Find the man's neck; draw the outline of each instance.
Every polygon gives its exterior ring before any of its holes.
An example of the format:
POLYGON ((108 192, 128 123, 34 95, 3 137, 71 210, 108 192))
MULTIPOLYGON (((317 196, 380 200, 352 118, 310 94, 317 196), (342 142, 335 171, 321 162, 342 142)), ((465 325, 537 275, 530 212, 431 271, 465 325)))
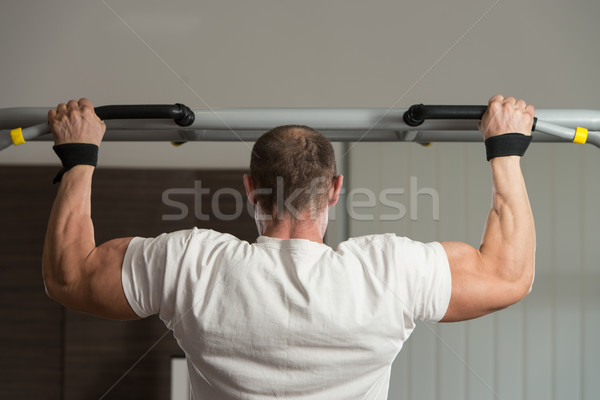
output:
POLYGON ((298 220, 290 218, 284 218, 279 220, 265 221, 259 229, 259 233, 262 235, 282 239, 303 239, 313 241, 319 243, 323 243, 323 239, 325 231, 326 225, 323 223, 322 218, 302 220, 298 220))

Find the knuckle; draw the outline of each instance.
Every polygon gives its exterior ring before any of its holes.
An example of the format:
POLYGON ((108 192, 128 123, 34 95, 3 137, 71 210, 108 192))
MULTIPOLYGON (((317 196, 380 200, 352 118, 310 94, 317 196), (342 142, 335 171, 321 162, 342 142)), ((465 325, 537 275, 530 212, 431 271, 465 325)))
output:
POLYGON ((499 101, 492 101, 489 106, 489 109, 492 111, 498 111, 501 107, 502 103, 499 101))

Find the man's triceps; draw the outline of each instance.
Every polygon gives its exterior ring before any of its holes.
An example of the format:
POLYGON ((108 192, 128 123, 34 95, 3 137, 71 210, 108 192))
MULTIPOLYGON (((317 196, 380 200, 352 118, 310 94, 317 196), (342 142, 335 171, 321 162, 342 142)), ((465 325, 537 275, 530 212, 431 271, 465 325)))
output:
POLYGON ((124 291, 122 281, 122 267, 126 251, 132 237, 111 240, 95 248, 86 259, 84 268, 87 272, 77 295, 78 305, 82 307, 81 311, 107 318, 123 320, 139 318, 129 304, 124 291))

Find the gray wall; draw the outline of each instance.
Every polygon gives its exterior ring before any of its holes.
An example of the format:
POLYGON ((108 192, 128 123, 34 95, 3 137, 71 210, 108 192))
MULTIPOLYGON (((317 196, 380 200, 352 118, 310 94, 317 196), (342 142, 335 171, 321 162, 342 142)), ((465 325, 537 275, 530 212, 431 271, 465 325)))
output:
MULTIPOLYGON (((0 107, 50 106, 70 98, 86 96, 98 104, 183 102, 194 107, 402 107, 418 102, 480 104, 497 92, 525 98, 539 108, 600 108, 597 98, 600 82, 597 78, 600 3, 594 0, 548 1, 486 0, 397 2, 387 1, 145 1, 37 1, 1 2, 0 23, 2 62, 0 107)), ((524 302, 492 316, 468 323, 419 326, 395 364, 390 399, 531 399, 596 398, 600 392, 600 349, 594 334, 600 327, 599 299, 600 284, 596 225, 600 219, 594 200, 600 195, 600 187, 594 173, 600 166, 598 149, 563 145, 534 144, 523 162, 538 229, 537 274, 533 293, 524 302)), ((489 174, 480 144, 436 144, 428 148, 406 144, 358 144, 349 151, 348 189, 366 187, 376 192, 391 187, 407 188, 398 200, 410 208, 410 176, 417 177, 418 188, 434 188, 440 199, 439 221, 433 220, 431 195, 417 196, 419 209, 416 222, 407 215, 399 221, 350 221, 351 235, 389 231, 423 240, 453 239, 478 244, 490 201, 489 174)), ((246 167, 250 149, 244 144, 188 144, 176 149, 167 144, 104 144, 101 156, 102 165, 137 167, 246 167)), ((56 163, 48 143, 32 143, 0 153, 0 164, 56 163)), ((379 203, 374 214, 390 214, 394 210, 379 203)))

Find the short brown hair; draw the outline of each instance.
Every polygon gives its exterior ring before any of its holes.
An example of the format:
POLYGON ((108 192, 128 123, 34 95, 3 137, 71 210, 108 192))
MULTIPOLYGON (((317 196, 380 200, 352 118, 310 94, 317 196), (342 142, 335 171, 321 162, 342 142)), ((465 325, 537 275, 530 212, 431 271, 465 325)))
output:
POLYGON ((265 133, 255 142, 252 152, 250 167, 250 174, 257 190, 256 197, 259 205, 272 216, 276 206, 278 216, 295 211, 303 213, 309 210, 320 212, 327 206, 328 194, 336 174, 335 155, 330 141, 315 129, 300 125, 287 125, 275 128, 265 133), (282 206, 286 203, 295 210, 282 206))

